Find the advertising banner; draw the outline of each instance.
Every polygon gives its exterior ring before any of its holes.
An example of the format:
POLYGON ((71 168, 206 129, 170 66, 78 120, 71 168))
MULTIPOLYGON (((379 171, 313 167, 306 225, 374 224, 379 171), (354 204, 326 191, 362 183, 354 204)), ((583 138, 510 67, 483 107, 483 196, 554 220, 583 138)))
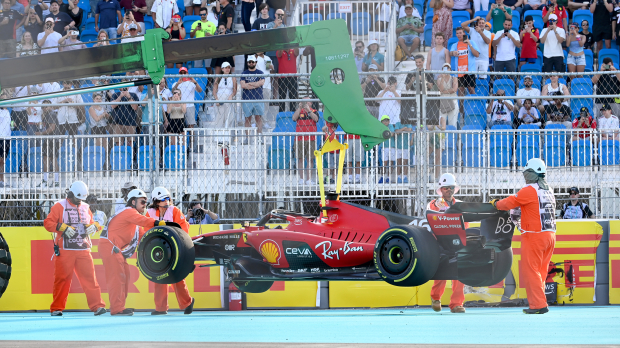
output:
POLYGON ((610 221, 609 250, 609 300, 610 304, 620 304, 620 221, 610 221))

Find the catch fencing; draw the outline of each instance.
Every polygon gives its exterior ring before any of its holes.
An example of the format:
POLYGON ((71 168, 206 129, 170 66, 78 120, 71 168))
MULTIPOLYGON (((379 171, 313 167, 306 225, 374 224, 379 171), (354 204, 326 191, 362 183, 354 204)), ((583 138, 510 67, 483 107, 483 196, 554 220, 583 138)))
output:
MULTIPOLYGON (((16 130, 2 142, 5 150, 2 196, 2 224, 39 224, 54 202, 64 197, 65 190, 73 180, 84 180, 99 200, 98 207, 110 215, 124 183, 131 181, 147 192, 160 185, 168 187, 178 205, 187 213, 189 201, 200 201, 227 222, 252 220, 277 207, 318 215, 318 181, 325 181, 327 189, 335 189, 336 154, 323 155, 324 172, 317 175, 314 151, 319 149, 325 136, 322 104, 313 95, 307 84, 309 74, 269 75, 271 86, 258 100, 244 100, 240 75, 167 75, 158 94, 152 86, 128 92, 132 100, 122 100, 121 91, 110 91, 108 99, 95 103, 92 95, 82 94, 82 101, 63 102, 62 97, 51 99, 47 106, 22 104, 11 105, 11 116, 16 130), (60 120, 59 114, 67 104, 78 109, 77 122, 62 129, 64 134, 39 135, 48 129, 45 119, 50 113, 60 120), (295 113, 306 101, 308 109, 316 109, 318 123, 301 136, 293 119, 295 113), (174 129, 172 113, 183 106, 194 106, 196 126, 174 129), (244 106, 260 104, 265 108, 263 132, 257 130, 255 117, 245 128, 244 106), (93 107, 107 110, 109 123, 103 124, 91 116, 93 107), (223 80, 236 84, 229 95, 218 94, 215 85, 224 87, 223 80), (182 92, 178 102, 169 89, 180 81, 182 92), (42 108, 39 120, 30 109, 42 108)), ((521 102, 519 84, 525 85, 524 74, 487 74, 487 78, 476 79, 474 94, 447 93, 444 87, 454 83, 452 73, 415 71, 411 72, 361 73, 361 82, 368 111, 375 116, 389 115, 394 128, 401 127, 393 138, 368 151, 362 151, 360 140, 336 129, 337 138, 350 145, 346 155, 342 198, 409 215, 422 215, 428 202, 436 195, 437 180, 442 173, 454 172, 461 187, 457 197, 466 201, 484 201, 513 194, 524 185, 521 172, 529 157, 541 157, 549 164, 548 181, 555 191, 559 207, 569 199, 569 189, 576 186, 597 217, 618 218, 620 154, 619 129, 605 129, 614 118, 602 120, 603 128, 573 129, 569 122, 580 115, 579 110, 584 105, 597 118, 600 106, 611 100, 612 113, 616 114, 617 85, 603 85, 617 80, 602 78, 597 72, 557 77, 568 91, 556 105, 542 106, 542 99, 555 103, 556 95, 537 96, 529 115, 538 109, 538 117, 519 122, 519 110, 496 106, 502 101, 521 102), (442 101, 452 102, 453 110, 445 105, 442 101)), ((138 79, 140 76, 118 77, 113 76, 79 80, 75 86, 88 86, 124 78, 138 79)), ((534 89, 540 86, 543 91, 564 88, 551 81, 549 87, 542 74, 531 74, 534 89)))

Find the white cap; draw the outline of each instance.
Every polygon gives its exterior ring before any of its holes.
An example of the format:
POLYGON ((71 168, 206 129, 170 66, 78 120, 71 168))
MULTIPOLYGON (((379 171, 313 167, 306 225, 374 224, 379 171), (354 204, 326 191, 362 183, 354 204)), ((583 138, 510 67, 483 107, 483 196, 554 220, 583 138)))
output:
POLYGON ((378 68, 376 64, 370 64, 369 67, 369 69, 373 69, 378 70, 378 68))
POLYGON ((247 59, 248 62, 252 61, 256 62, 257 61, 255 56, 253 55, 249 55, 247 59))
POLYGON ((221 68, 230 67, 231 67, 230 63, 226 62, 223 62, 221 66, 221 68))
POLYGON ((379 44, 377 40, 376 39, 373 39, 369 40, 368 46, 372 45, 373 44, 377 44, 377 45, 379 44))
POLYGON ((49 17, 45 19, 45 22, 55 22, 53 18, 51 17, 49 17))
POLYGON ((556 20, 558 19, 557 15, 553 14, 550 14, 548 18, 548 19, 552 19, 556 20))
POLYGON ((456 182, 455 176, 453 174, 449 173, 445 173, 439 178, 438 187, 436 193, 441 196, 441 188, 447 186, 455 186, 454 192, 452 193, 456 194, 459 191, 460 187, 456 182))

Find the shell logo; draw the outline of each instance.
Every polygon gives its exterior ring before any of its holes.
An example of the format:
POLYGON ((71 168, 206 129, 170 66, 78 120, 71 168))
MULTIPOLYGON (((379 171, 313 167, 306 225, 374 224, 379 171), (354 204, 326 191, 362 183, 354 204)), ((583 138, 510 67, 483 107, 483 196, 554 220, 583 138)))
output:
POLYGON ((272 240, 265 240, 261 244, 259 249, 261 254, 266 260, 268 262, 278 266, 281 255, 280 249, 276 242, 272 240))
POLYGON ((437 221, 438 219, 439 218, 435 215, 432 217, 434 221, 437 221))

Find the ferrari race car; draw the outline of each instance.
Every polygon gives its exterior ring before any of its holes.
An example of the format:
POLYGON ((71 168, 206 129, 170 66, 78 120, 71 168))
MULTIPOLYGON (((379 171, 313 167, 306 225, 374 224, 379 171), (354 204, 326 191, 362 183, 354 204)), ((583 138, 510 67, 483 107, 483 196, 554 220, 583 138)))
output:
POLYGON ((275 281, 360 280, 382 280, 392 285, 412 287, 421 285, 432 279, 457 280, 471 286, 489 286, 497 284, 507 276, 512 264, 511 241, 517 219, 508 212, 499 211, 488 203, 457 203, 444 213, 428 211, 425 219, 407 216, 338 200, 337 194, 328 194, 320 216, 314 217, 288 211, 275 210, 265 216, 254 226, 205 234, 191 238, 179 228, 169 226, 153 228, 144 235, 139 245, 137 257, 139 269, 149 279, 157 283, 172 284, 184 279, 195 267, 194 261, 211 260, 216 264, 202 266, 224 266, 227 275, 241 291, 255 293, 267 291, 275 281), (272 219, 288 220, 288 227, 267 228, 266 224, 272 219), (481 221, 480 228, 465 228, 467 222, 481 221))

